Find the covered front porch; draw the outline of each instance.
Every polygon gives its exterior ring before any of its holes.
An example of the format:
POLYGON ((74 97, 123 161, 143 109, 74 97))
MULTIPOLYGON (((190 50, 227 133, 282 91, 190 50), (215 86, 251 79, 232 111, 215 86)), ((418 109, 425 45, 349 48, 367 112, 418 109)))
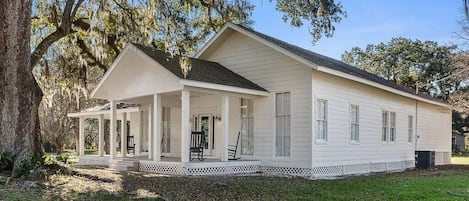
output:
POLYGON ((246 124, 252 123, 247 119, 252 119, 253 99, 261 97, 250 94, 237 93, 196 87, 186 87, 182 90, 124 99, 119 101, 110 101, 107 105, 91 110, 68 114, 69 117, 79 118, 79 165, 103 165, 113 169, 122 171, 135 170, 168 174, 201 175, 207 174, 244 173, 257 171, 261 163, 253 158, 252 127, 246 124), (205 138, 203 146, 202 160, 197 157, 197 153, 191 153, 192 141, 191 136, 192 132, 202 132, 205 138), (90 135, 96 135, 98 140, 97 152, 90 154, 85 149, 85 141, 90 135), (85 128, 90 119, 94 119, 98 128, 96 133, 85 135, 85 128), (235 151, 230 153, 230 149, 235 151))
POLYGON ((163 51, 135 44, 127 44, 92 92, 90 97, 109 101, 109 106, 98 111, 74 113, 68 116, 80 118, 79 150, 81 165, 108 165, 111 169, 124 170, 135 170, 165 173, 180 173, 183 169, 185 174, 189 174, 199 168, 225 170, 229 167, 258 167, 258 163, 253 156, 254 145, 253 140, 253 100, 269 96, 269 91, 215 62, 169 55, 163 51), (95 156, 85 155, 85 137, 84 130, 85 118, 98 118, 98 150, 95 156), (194 132, 204 137, 194 145, 194 132), (105 132, 105 118, 108 122, 108 132, 105 132), (131 106, 122 108, 123 102, 131 106))

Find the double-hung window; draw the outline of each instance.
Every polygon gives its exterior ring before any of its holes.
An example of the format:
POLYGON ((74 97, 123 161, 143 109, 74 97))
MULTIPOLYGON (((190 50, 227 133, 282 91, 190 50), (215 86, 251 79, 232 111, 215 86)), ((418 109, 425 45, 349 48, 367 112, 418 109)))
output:
POLYGON ((408 117, 408 142, 411 143, 412 143, 413 139, 413 117, 414 116, 410 115, 408 117))
POLYGON ((275 113, 276 131, 276 157, 286 157, 290 156, 290 136, 291 126, 290 103, 290 92, 284 92, 280 93, 276 93, 275 113))
POLYGON ((388 137, 389 131, 388 133, 389 127, 389 111, 382 111, 382 142, 388 142, 388 137))
POLYGON ((350 140, 353 142, 358 142, 359 140, 359 106, 357 105, 351 105, 351 114, 350 112, 351 117, 349 118, 351 118, 350 122, 351 132, 350 140))
POLYGON ((382 142, 396 142, 396 113, 394 112, 386 111, 382 111, 382 142))
POLYGON ((254 127, 253 106, 253 100, 249 99, 242 98, 241 101, 241 154, 244 155, 253 155, 254 149, 254 127))
POLYGON ((321 99, 317 99, 317 108, 316 112, 317 132, 316 139, 320 141, 327 141, 327 100, 321 99))

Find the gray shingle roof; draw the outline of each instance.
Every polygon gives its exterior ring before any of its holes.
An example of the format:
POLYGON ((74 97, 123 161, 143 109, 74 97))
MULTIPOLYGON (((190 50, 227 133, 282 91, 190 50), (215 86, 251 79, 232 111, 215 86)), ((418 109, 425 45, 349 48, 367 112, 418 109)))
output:
POLYGON ((266 40, 271 43, 288 51, 306 60, 321 66, 352 75, 395 89, 430 100, 440 102, 444 102, 440 100, 433 97, 428 94, 424 94, 422 93, 416 94, 415 90, 402 86, 376 75, 363 70, 356 67, 337 60, 302 48, 264 34, 251 29, 240 25, 236 25, 247 31, 252 33, 266 40))
POLYGON ((218 63, 194 58, 189 58, 191 65, 191 69, 188 73, 186 77, 184 77, 179 60, 181 60, 179 56, 170 57, 170 55, 163 51, 155 48, 133 43, 136 47, 153 59, 179 78, 184 79, 203 82, 218 84, 262 91, 268 91, 251 81, 235 73, 227 68, 223 66, 218 63))

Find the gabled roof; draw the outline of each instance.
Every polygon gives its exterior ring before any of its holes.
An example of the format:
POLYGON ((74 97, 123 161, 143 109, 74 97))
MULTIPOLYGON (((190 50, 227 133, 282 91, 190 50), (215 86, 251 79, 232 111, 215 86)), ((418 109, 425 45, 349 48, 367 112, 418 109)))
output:
POLYGON ((353 78, 352 80, 358 81, 359 78, 370 82, 366 83, 372 83, 382 89, 391 88, 395 90, 389 90, 394 93, 398 92, 398 94, 408 97, 438 105, 448 107, 445 103, 427 94, 421 94, 423 93, 416 94, 414 90, 397 84, 381 77, 340 61, 305 49, 256 31, 252 29, 239 25, 229 23, 223 27, 216 36, 211 39, 206 46, 205 46, 197 53, 197 57, 200 57, 207 49, 211 47, 212 43, 229 28, 245 34, 270 46, 302 62, 311 65, 311 64, 319 66, 314 69, 319 70, 322 68, 326 68, 332 70, 326 72, 334 75, 333 71, 340 72, 350 76, 353 78))
POLYGON ((175 56, 171 57, 169 54, 164 51, 154 48, 132 43, 136 47, 144 53, 160 64, 164 67, 169 71, 181 79, 192 80, 194 81, 205 82, 249 89, 268 92, 263 88, 251 81, 239 75, 218 63, 194 58, 189 58, 191 65, 191 70, 184 77, 180 63, 180 56, 175 56))

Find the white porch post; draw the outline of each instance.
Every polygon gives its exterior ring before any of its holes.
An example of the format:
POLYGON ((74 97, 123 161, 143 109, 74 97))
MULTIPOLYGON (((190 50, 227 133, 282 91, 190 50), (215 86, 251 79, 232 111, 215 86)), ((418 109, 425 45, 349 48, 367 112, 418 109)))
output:
POLYGON ((122 157, 126 157, 127 153, 127 134, 128 136, 127 129, 127 113, 123 112, 125 113, 122 113, 121 130, 121 151, 122 157))
POLYGON ((85 141, 84 136, 84 123, 85 119, 84 117, 80 117, 79 120, 79 147, 78 145, 79 149, 79 154, 80 156, 84 155, 85 152, 83 151, 85 150, 84 147, 85 142, 83 141, 85 141))
POLYGON ((133 155, 139 155, 141 152, 141 137, 143 132, 142 131, 142 116, 143 112, 141 111, 136 114, 133 115, 133 117, 131 117, 131 125, 132 123, 131 129, 133 125, 134 126, 138 126, 138 132, 134 133, 134 138, 135 148, 134 152, 136 153, 133 155))
POLYGON ((150 104, 148 108, 148 144, 148 159, 152 159, 153 157, 153 144, 152 125, 152 113, 153 115, 152 108, 152 104, 150 104))
POLYGON ((223 127, 222 135, 223 135, 222 139, 222 143, 223 153, 222 151, 221 161, 228 161, 228 147, 229 127, 229 96, 223 94, 222 99, 221 115, 223 127))
POLYGON ((109 144, 110 150, 110 157, 111 159, 115 159, 116 157, 116 129, 116 102, 114 101, 110 101, 110 140, 109 144))
POLYGON ((153 142, 154 146, 154 156, 153 160, 156 161, 160 161, 161 159, 161 150, 162 152, 161 145, 161 120, 162 116, 161 101, 161 95, 159 94, 154 94, 153 99, 153 124, 154 132, 153 130, 154 136, 153 142))
POLYGON ((99 156, 103 156, 104 154, 103 148, 104 142, 104 116, 105 115, 101 114, 98 119, 98 152, 99 156))
POLYGON ((190 124, 189 120, 190 116, 190 91, 186 90, 182 90, 181 95, 181 162, 189 162, 189 147, 190 147, 189 143, 190 139, 189 140, 190 132, 190 124))

